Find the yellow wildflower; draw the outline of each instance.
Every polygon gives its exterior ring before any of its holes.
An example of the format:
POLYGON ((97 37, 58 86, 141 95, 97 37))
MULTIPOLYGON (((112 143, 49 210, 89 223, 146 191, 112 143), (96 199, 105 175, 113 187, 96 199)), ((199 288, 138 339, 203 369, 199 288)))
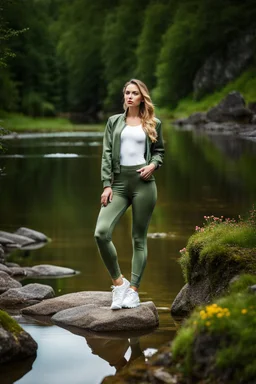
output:
POLYGON ((244 314, 248 313, 247 312, 247 309, 242 309, 241 313, 244 314))
POLYGON ((205 326, 210 326, 211 324, 210 320, 209 322, 208 320, 205 324, 207 325, 205 326))

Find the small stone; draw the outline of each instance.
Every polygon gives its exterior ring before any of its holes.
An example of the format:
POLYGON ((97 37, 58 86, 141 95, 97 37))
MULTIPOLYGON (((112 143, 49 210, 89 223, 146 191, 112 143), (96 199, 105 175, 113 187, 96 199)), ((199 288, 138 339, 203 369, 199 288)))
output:
POLYGON ((10 275, 12 275, 11 270, 5 265, 0 263, 0 271, 2 271, 10 275))
POLYGON ((18 235, 24 236, 32 239, 37 242, 47 242, 48 240, 47 236, 40 232, 24 227, 20 227, 15 233, 18 235))
POLYGON ((18 307, 16 306, 32 305, 41 301, 45 299, 53 298, 55 294, 51 286, 41 284, 33 283, 35 284, 30 284, 23 286, 25 287, 17 288, 10 289, 1 295, 0 296, 0 306, 7 308, 18 307))
POLYGON ((30 238, 23 236, 22 236, 15 234, 9 233, 4 231, 0 231, 0 236, 10 240, 14 243, 16 243, 21 246, 23 246, 35 243, 35 241, 30 238))
POLYGON ((24 268, 25 272, 26 271, 29 276, 41 276, 39 277, 46 276, 61 276, 72 275, 76 274, 76 271, 72 269, 64 267, 52 265, 44 264, 40 265, 24 268))
POLYGON ((0 293, 3 292, 4 292, 11 288, 17 288, 21 287, 21 284, 17 281, 15 280, 11 277, 6 272, 2 271, 0 271, 0 293))

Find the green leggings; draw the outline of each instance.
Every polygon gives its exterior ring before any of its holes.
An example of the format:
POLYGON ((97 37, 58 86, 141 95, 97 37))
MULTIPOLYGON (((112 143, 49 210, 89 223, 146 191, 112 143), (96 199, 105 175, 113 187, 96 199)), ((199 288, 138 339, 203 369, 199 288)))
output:
POLYGON ((134 166, 121 166, 121 170, 120 174, 114 174, 114 179, 112 187, 113 193, 112 202, 105 207, 101 207, 96 226, 95 237, 101 256, 110 274, 112 279, 117 279, 122 274, 119 265, 116 250, 112 241, 112 233, 116 224, 127 209, 131 204, 133 217, 132 230, 132 238, 133 250, 131 280, 131 286, 139 287, 140 281, 146 264, 147 256, 147 229, 156 203, 157 195, 156 185, 153 176, 147 181, 143 180, 140 175, 136 170, 140 168, 145 164, 134 166))

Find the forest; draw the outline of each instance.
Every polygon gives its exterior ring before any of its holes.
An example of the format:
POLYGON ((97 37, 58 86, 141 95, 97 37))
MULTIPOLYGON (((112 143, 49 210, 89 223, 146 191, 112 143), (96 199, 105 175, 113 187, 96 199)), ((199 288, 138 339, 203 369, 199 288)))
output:
MULTIPOLYGON (((1 0, 0 13, 0 111, 17 112, 32 116, 53 116, 69 114, 80 116, 85 120, 99 120, 102 114, 119 111, 122 106, 122 89, 125 82, 131 78, 138 78, 145 82, 152 93, 155 105, 160 108, 174 108, 180 100, 192 94, 195 76, 210 55, 215 54, 224 55, 230 43, 244 34, 252 31, 255 38, 256 22, 256 9, 254 0, 153 0, 74 0, 70 1, 54 0, 1 0)), ((255 68, 255 53, 240 71, 255 68)), ((254 54, 256 50, 256 41, 254 37, 254 54)), ((204 96, 206 92, 199 94, 198 99, 204 96)))

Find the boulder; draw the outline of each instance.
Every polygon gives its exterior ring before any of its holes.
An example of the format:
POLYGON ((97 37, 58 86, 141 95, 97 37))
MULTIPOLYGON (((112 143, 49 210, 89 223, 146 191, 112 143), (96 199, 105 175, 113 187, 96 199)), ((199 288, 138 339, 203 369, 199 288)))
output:
POLYGON ((0 236, 0 244, 4 247, 19 247, 19 245, 12 240, 7 238, 3 236, 0 236))
POLYGON ((29 284, 25 286, 18 288, 12 288, 0 295, 0 307, 5 308, 11 308, 19 306, 32 305, 42 301, 42 300, 55 297, 54 291, 51 286, 46 285, 42 284, 38 284, 34 283, 35 284, 29 284))
POLYGON ((242 273, 252 273, 255 269, 255 249, 245 248, 227 245, 226 255, 221 254, 222 258, 214 257, 206 257, 202 260, 200 257, 200 252, 203 246, 194 239, 193 246, 193 251, 189 251, 193 254, 193 257, 189 259, 189 263, 187 267, 188 272, 187 283, 183 287, 175 298, 171 306, 171 313, 173 317, 178 318, 188 316, 193 309, 198 306, 210 303, 213 299, 217 298, 226 293, 234 279, 242 273))
POLYGON ((0 364, 22 359, 26 358, 30 356, 35 356, 37 348, 37 344, 30 335, 21 328, 16 321, 9 316, 6 312, 0 310, 0 364))
POLYGON ((2 271, 0 271, 0 293, 3 292, 4 292, 11 288, 17 288, 21 287, 21 283, 15 280, 11 277, 6 272, 2 271))
MULTIPOLYGON (((23 247, 21 246, 26 246, 32 244, 36 243, 35 242, 33 239, 23 236, 11 233, 6 232, 4 231, 0 231, 0 237, 2 237, 6 239, 10 240, 14 243, 18 244, 18 246, 23 247)), ((13 246, 12 243, 11 246, 13 246)))
POLYGON ((246 108, 244 99, 242 95, 237 91, 233 91, 228 94, 218 105, 212 108, 208 111, 206 115, 207 119, 211 121, 218 122, 234 121, 242 123, 250 123, 253 115, 252 111, 246 108))
POLYGON ((59 266, 44 264, 40 265, 39 265, 31 267, 25 267, 24 269, 27 275, 31 277, 32 276, 41 276, 39 277, 46 276, 53 277, 60 276, 73 275, 77 273, 75 270, 68 268, 59 266))
POLYGON ((255 50, 255 30, 249 30, 251 31, 246 31, 229 43, 225 51, 219 50, 208 56, 202 67, 198 71, 193 82, 194 98, 197 100, 206 94, 214 91, 220 88, 241 74, 244 69, 247 68, 253 58, 255 50))
POLYGON ((22 309, 22 314, 28 315, 47 316, 52 315, 58 312, 66 309, 80 306, 93 304, 97 306, 110 306, 112 301, 112 292, 96 291, 83 291, 81 292, 71 293, 54 298, 46 300, 38 304, 22 309))
POLYGON ((131 309, 123 309, 116 311, 111 310, 110 307, 100 307, 93 305, 85 305, 73 308, 70 308, 59 312, 52 317, 52 321, 58 325, 79 327, 94 332, 120 332, 129 331, 129 332, 155 328, 159 323, 158 314, 155 306, 153 302, 145 302, 138 307, 131 309))
POLYGON ((10 268, 9 269, 10 273, 12 276, 16 276, 20 277, 22 276, 26 276, 28 275, 25 268, 19 267, 12 267, 10 268))
POLYGON ((48 238, 43 233, 24 227, 20 227, 15 233, 18 235, 24 236, 32 239, 37 242, 47 242, 48 240, 48 238))
POLYGON ((248 105, 249 110, 251 110, 255 116, 256 114, 256 101, 252 102, 249 102, 248 105))
POLYGON ((10 275, 12 275, 11 270, 5 265, 0 263, 0 271, 2 271, 10 275))

